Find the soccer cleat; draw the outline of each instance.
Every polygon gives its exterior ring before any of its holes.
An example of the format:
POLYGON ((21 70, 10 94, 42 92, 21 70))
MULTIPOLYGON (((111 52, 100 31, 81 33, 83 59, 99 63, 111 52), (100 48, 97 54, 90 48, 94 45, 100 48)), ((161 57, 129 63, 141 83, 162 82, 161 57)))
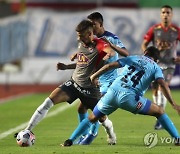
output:
POLYGON ((180 138, 176 138, 175 140, 175 144, 176 146, 180 146, 180 138))
POLYGON ((92 143, 93 141, 97 136, 97 134, 95 135, 91 134, 87 134, 89 135, 86 135, 84 139, 78 144, 83 145, 88 145, 92 143))
POLYGON ((15 133, 14 136, 14 138, 16 138, 18 134, 19 133, 15 133))
POLYGON ((62 144, 60 145, 63 146, 72 146, 73 144, 72 140, 68 139, 62 144))
POLYGON ((115 145, 116 143, 116 135, 113 131, 113 133, 107 135, 107 139, 108 145, 115 145))
POLYGON ((77 141, 72 144, 77 144, 77 145, 81 143, 81 142, 86 136, 87 135, 82 135, 77 141))
POLYGON ((164 129, 163 127, 157 119, 155 126, 154 127, 155 130, 159 130, 164 129))

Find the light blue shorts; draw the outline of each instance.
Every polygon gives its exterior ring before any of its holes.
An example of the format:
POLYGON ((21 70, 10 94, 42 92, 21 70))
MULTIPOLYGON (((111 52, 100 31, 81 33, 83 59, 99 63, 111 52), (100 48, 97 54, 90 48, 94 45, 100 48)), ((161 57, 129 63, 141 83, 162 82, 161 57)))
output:
POLYGON ((100 91, 102 95, 106 94, 106 93, 108 89, 112 83, 113 82, 105 82, 107 83, 103 83, 100 87, 100 91))
POLYGON ((119 89, 119 91, 115 91, 114 89, 110 88, 109 88, 107 92, 100 100, 97 105, 97 109, 102 113, 106 115, 108 115, 115 111, 116 109, 120 108, 127 111, 131 112, 135 114, 139 113, 140 114, 147 114, 151 105, 151 101, 144 97, 138 95, 131 90, 129 89, 119 89))

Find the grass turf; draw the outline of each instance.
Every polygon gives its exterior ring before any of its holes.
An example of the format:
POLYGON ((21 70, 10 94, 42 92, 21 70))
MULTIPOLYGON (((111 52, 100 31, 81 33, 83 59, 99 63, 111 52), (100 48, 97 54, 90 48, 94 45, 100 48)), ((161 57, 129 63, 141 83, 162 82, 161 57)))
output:
MULTIPOLYGON (((160 140, 161 137, 169 137, 169 134, 164 130, 155 131, 154 128, 155 118, 153 117, 138 115, 134 115, 128 112, 119 109, 108 117, 113 121, 115 131, 117 135, 117 144, 114 146, 108 146, 106 140, 106 134, 101 126, 99 130, 98 136, 91 145, 87 146, 81 146, 75 145, 71 147, 60 147, 59 144, 64 142, 70 135, 78 123, 77 116, 77 103, 76 105, 58 114, 51 117, 47 118, 40 122, 38 126, 34 128, 33 132, 35 133, 36 137, 35 145, 31 147, 26 148, 22 148, 17 145, 15 140, 13 137, 13 133, 4 138, 0 139, 0 154, 20 154, 18 153, 26 154, 60 154, 64 153, 68 154, 77 153, 87 154, 94 153, 98 154, 115 153, 131 153, 135 154, 144 153, 168 153, 168 154, 172 153, 176 154, 179 153, 179 148, 170 143, 162 143, 160 140), (151 148, 147 148, 144 144, 143 140, 145 135, 150 132, 154 132, 158 134, 158 143, 155 147, 151 148)), ((5 132, 19 125, 28 121, 35 110, 49 94, 36 94, 16 99, 2 104, 0 104, 0 135, 5 132)), ((180 129, 180 122, 179 117, 175 110, 168 104, 166 108, 166 112, 172 120, 176 126, 179 131, 180 129)), ((177 91, 172 91, 172 94, 177 103, 180 103, 180 90, 175 90, 177 91)), ((63 105, 60 104, 55 106, 51 109, 49 113, 56 110, 63 105)), ((151 91, 148 91, 145 96, 152 100, 151 97, 151 91)))

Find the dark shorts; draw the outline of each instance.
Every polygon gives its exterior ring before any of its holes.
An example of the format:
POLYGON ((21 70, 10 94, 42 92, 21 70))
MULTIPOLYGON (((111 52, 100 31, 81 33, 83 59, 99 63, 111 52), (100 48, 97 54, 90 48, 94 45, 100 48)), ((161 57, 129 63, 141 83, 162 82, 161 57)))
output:
POLYGON ((69 104, 73 103, 78 97, 80 99, 82 104, 88 109, 89 109, 93 110, 96 105, 98 102, 100 98, 101 97, 93 97, 91 96, 91 92, 92 90, 88 88, 83 88, 78 85, 72 80, 69 80, 63 83, 63 84, 59 86, 63 91, 65 91, 70 98, 70 100, 68 100, 68 101, 69 104))

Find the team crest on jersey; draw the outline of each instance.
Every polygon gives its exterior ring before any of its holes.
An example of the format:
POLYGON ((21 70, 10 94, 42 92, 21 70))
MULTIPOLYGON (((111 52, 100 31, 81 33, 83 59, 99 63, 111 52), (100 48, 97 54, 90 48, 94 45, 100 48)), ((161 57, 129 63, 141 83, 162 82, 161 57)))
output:
POLYGON ((78 56, 78 60, 77 64, 84 65, 82 64, 86 64, 90 61, 89 60, 83 53, 79 53, 78 56))
POLYGON ((157 34, 157 36, 161 36, 161 31, 158 31, 157 34))
POLYGON ((143 104, 140 102, 139 101, 136 107, 138 109, 140 109, 141 108, 143 104))

